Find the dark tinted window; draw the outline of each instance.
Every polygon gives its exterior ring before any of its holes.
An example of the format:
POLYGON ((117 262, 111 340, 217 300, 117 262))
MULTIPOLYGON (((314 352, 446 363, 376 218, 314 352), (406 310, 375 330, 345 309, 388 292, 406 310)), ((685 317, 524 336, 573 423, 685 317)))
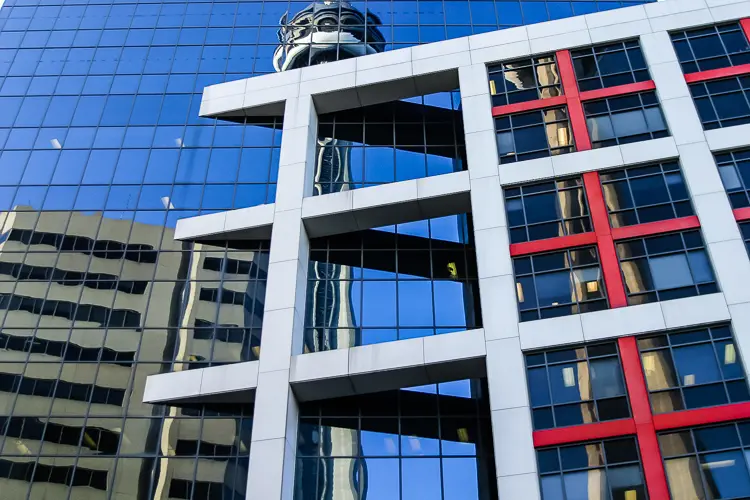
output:
POLYGON ((589 132, 593 147, 598 148, 620 144, 624 144, 669 136, 669 132, 654 91, 641 93, 586 102, 584 108, 589 132))
POLYGON ((577 178, 524 185, 505 189, 504 193, 511 243, 517 243, 592 231, 588 208, 581 178, 577 178))
POLYGON ((631 305, 686 297, 716 292, 718 290, 713 271, 700 232, 694 230, 617 242, 616 246, 625 285, 628 296, 628 301, 631 305))
POLYGON ((550 55, 492 65, 488 67, 490 88, 493 106, 498 106, 559 96, 562 92, 559 73, 554 55, 550 55))
POLYGON ((629 417, 630 413, 627 399, 624 379, 616 341, 607 343, 525 354, 527 377, 533 416, 534 428, 538 430, 564 426, 584 424, 629 417))
POLYGON ((671 37, 684 73, 691 73, 750 63, 750 46, 746 37, 738 22, 671 33, 671 37))
POLYGON ((708 130, 750 123, 750 76, 743 76, 734 78, 704 82, 694 83, 689 86, 704 129, 708 130))
POLYGON ((573 50, 571 52, 579 89, 583 91, 588 91, 651 80, 638 40, 633 40, 573 50))
POLYGON ((714 154, 724 187, 727 192, 733 209, 744 208, 750 206, 750 150, 745 150, 714 154))
POLYGON ((607 308, 606 294, 596 248, 586 248, 522 257, 513 258, 516 281, 516 289, 521 321, 548 318, 599 310, 607 308))
POLYGON ((636 439, 631 437, 608 440, 537 450, 537 456, 543 500, 550 500, 580 498, 630 500, 644 500, 648 497, 640 461, 636 439))
POLYGON ((741 360, 728 325, 722 325, 713 327, 647 337, 638 340, 644 371, 654 413, 660 413, 747 401, 750 397, 741 360))
POLYGON ((604 195, 612 227, 619 227, 689 216, 694 214, 684 179, 677 161, 659 164, 602 172, 600 176, 604 195))
POLYGON ((471 239, 472 229, 465 214, 345 234, 311 240, 307 290, 305 351, 319 351, 464 330, 481 326, 474 247, 471 239))
POLYGON ((574 151, 573 138, 566 108, 553 108, 495 118, 500 163, 508 163, 530 159, 546 157, 574 151))
POLYGON ((747 498, 750 494, 750 476, 747 459, 750 452, 750 425, 746 421, 717 426, 696 428, 661 434, 658 438, 665 465, 669 486, 674 498, 678 498, 677 491, 682 498, 747 498))

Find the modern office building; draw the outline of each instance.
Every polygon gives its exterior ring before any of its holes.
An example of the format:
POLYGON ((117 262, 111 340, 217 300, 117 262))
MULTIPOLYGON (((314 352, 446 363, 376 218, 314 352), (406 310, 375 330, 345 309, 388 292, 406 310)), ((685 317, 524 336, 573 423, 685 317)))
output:
POLYGON ((138 2, 97 0, 5 0, 0 19, 0 500, 100 499, 405 500, 674 500, 750 498, 750 395, 746 376, 750 351, 750 0, 582 1, 539 0, 138 2))

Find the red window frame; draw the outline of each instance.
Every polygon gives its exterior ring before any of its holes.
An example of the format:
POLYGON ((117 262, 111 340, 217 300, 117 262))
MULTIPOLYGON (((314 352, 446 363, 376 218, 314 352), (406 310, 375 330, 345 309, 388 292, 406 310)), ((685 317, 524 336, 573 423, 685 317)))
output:
POLYGON ((643 471, 650 500, 670 500, 670 495, 666 475, 656 433, 668 430, 734 421, 750 418, 750 402, 739 403, 659 414, 652 413, 647 386, 639 352, 635 337, 631 336, 617 339, 632 416, 631 418, 543 430, 533 432, 534 448, 541 448, 615 437, 636 436, 640 452, 643 471))
POLYGON ((576 151, 584 151, 592 149, 589 133, 583 108, 583 103, 588 101, 652 90, 656 88, 653 80, 583 92, 579 91, 571 54, 569 50, 560 50, 555 53, 557 66, 560 77, 562 89, 562 95, 545 99, 541 99, 493 107, 492 112, 493 117, 498 117, 523 112, 562 106, 566 106, 575 144, 576 151))

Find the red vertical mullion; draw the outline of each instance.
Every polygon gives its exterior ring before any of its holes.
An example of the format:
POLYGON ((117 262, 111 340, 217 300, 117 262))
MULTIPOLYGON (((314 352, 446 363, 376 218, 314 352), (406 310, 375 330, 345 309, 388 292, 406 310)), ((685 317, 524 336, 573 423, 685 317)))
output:
POLYGON ((635 337, 623 337, 618 340, 626 386, 629 397, 632 413, 636 426, 636 432, 646 484, 650 500, 670 500, 670 495, 664 467, 652 416, 648 392, 635 337))
POLYGON ((591 143, 577 83, 575 72, 570 53, 567 49, 556 52, 557 65, 564 94, 567 99, 567 105, 569 118, 576 145, 576 151, 583 151, 592 149, 591 143))
POLYGON ((608 212, 604 199, 598 172, 588 172, 583 175, 583 180, 594 230, 596 236, 600 262, 611 309, 628 305, 626 294, 610 226, 608 212))
POLYGON ((750 17, 739 20, 740 21, 740 25, 744 33, 747 40, 750 41, 750 17))

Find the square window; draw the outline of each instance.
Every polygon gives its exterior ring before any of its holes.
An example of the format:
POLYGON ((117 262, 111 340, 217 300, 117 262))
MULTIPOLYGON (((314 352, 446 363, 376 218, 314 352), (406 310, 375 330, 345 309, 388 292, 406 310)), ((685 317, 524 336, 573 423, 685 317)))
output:
POLYGON ((562 107, 509 115, 495 119, 497 135, 498 150, 501 164, 568 153, 575 150, 572 132, 566 108, 562 107))
POLYGON ((492 106, 499 106, 555 97, 562 95, 562 88, 556 60, 554 55, 544 56, 502 63, 488 67, 490 91, 492 96, 492 106))

